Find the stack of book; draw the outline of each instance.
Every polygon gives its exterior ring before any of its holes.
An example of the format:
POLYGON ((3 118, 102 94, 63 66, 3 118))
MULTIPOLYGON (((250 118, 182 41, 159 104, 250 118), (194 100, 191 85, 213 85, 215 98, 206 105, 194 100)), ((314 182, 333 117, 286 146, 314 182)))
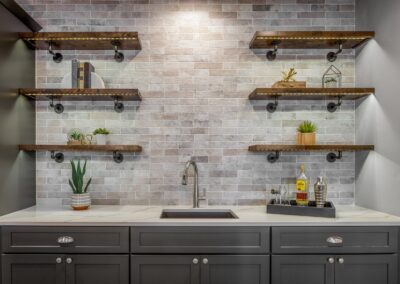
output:
POLYGON ((72 61, 72 88, 76 88, 80 89, 87 88, 91 88, 91 73, 95 71, 95 69, 93 65, 89 62, 81 62, 75 59, 73 60, 72 61))

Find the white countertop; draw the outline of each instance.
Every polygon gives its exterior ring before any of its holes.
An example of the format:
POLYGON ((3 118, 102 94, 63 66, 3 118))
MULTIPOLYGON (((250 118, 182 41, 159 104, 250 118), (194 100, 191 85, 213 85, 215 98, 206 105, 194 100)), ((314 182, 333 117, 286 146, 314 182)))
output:
POLYGON ((230 208, 240 219, 160 219, 161 209, 184 208, 189 208, 176 206, 172 207, 150 206, 106 206, 92 206, 90 210, 84 211, 74 211, 68 207, 56 208, 36 206, 22 210, 0 217, 0 225, 30 225, 79 226, 174 226, 178 225, 203 226, 252 226, 256 225, 275 226, 400 226, 400 218, 392 215, 355 206, 337 206, 336 218, 323 218, 285 215, 267 214, 265 206, 227 207, 210 207, 206 209, 215 208, 230 208))

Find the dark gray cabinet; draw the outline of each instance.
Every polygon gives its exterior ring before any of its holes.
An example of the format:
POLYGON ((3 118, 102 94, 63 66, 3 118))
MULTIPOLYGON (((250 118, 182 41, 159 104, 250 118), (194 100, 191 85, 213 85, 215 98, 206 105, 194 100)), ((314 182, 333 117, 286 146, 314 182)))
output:
POLYGON ((131 258, 131 284, 200 284, 200 263, 199 256, 191 255, 133 255, 131 258))
POLYGON ((294 284, 292 283, 301 284, 334 284, 334 259, 332 256, 318 255, 272 255, 272 262, 271 270, 272 280, 272 284, 294 284))
POLYGON ((272 255, 272 284, 287 284, 291 283, 304 284, 397 284, 397 254, 390 254, 386 255, 352 255, 334 256, 324 255, 272 255))
POLYGON ((350 255, 338 256, 335 266, 335 283, 340 284, 397 284, 397 254, 393 254, 389 255, 350 255))
POLYGON ((2 256, 2 284, 75 284, 86 284, 90 283, 103 284, 129 284, 129 255, 65 255, 17 254, 7 254, 2 256))
POLYGON ((35 284, 65 284, 65 267, 63 263, 65 259, 63 256, 49 255, 33 255, 22 254, 18 255, 2 255, 2 284, 24 284, 28 283, 35 284))
POLYGON ((131 284, 269 284, 269 256, 253 255, 133 255, 131 261, 131 284))
POLYGON ((209 255, 201 257, 201 284, 269 284, 269 268, 270 256, 264 255, 209 255))

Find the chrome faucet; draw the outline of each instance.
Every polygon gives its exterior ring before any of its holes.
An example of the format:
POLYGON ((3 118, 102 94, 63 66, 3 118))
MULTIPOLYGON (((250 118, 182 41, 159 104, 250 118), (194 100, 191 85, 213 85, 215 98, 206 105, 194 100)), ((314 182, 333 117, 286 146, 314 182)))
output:
POLYGON ((205 198, 200 198, 199 194, 198 175, 198 168, 196 162, 192 160, 189 160, 185 165, 184 174, 183 172, 182 181, 182 185, 187 185, 188 173, 190 166, 192 166, 194 170, 194 180, 193 199, 193 208, 199 208, 199 201, 201 200, 205 200, 205 198))

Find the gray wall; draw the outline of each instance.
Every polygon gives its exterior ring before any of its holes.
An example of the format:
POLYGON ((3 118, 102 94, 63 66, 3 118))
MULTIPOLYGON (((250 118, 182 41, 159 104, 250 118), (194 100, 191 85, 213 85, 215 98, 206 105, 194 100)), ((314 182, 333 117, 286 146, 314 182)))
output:
POLYGON ((18 149, 19 144, 35 142, 35 103, 17 95, 17 89, 23 87, 35 87, 35 54, 33 50, 28 49, 26 45, 18 38, 17 32, 31 31, 23 24, 2 5, 0 3, 0 215, 31 206, 35 204, 35 156, 31 154, 20 153, 18 149))
POLYGON ((399 87, 400 75, 400 39, 397 34, 400 29, 400 0, 386 0, 382 1, 370 0, 358 0, 356 4, 357 19, 356 30, 373 30, 377 33, 375 40, 359 51, 356 61, 356 78, 358 86, 372 86, 376 88, 376 93, 374 97, 370 97, 359 104, 356 111, 356 141, 360 143, 375 143, 376 151, 368 156, 356 155, 356 204, 394 214, 400 215, 400 192, 399 188, 400 182, 400 111, 399 107, 400 101, 399 87))

